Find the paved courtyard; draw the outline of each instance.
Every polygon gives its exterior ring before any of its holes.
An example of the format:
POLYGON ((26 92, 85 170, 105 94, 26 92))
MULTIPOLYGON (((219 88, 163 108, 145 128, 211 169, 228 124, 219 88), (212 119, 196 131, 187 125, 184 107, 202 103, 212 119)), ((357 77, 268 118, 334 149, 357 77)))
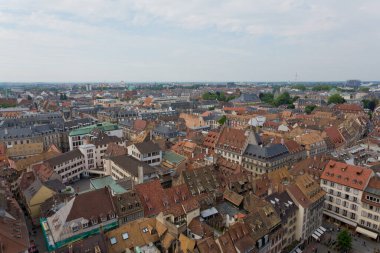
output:
MULTIPOLYGON (((320 243, 313 243, 309 245, 304 250, 304 252, 311 253, 311 252, 324 253, 341 253, 337 250, 336 243, 337 236, 341 228, 335 224, 325 221, 323 225, 328 231, 324 234, 322 238, 320 243)), ((370 239, 362 235, 358 234, 352 233, 352 248, 350 253, 375 253, 375 250, 380 250, 380 243, 370 239)))

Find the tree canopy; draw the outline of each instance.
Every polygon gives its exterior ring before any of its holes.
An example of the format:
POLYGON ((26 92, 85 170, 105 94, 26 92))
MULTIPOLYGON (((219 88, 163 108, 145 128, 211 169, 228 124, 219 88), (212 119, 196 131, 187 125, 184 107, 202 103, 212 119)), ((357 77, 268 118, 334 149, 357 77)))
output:
POLYGON ((227 102, 235 98, 235 96, 234 95, 228 96, 225 95, 224 92, 220 92, 219 91, 215 92, 207 92, 202 95, 202 99, 205 100, 215 100, 227 102))
POLYGON ((369 92, 370 88, 368 87, 360 87, 358 90, 361 92, 369 92))
POLYGON ((364 99, 362 100, 363 106, 365 109, 369 109, 370 111, 374 111, 378 103, 378 100, 377 99, 373 99, 369 100, 370 99, 364 99))
POLYGON ((293 103, 293 101, 289 93, 287 92, 285 92, 281 94, 276 98, 275 97, 274 104, 277 107, 283 105, 289 105, 293 103))
POLYGON ((352 247, 352 239, 348 231, 347 230, 343 230, 338 234, 337 238, 337 242, 339 249, 343 251, 347 251, 351 249, 352 247))
POLYGON ((277 107, 281 106, 282 105, 286 105, 291 106, 288 108, 291 108, 293 104, 293 102, 299 97, 296 97, 292 98, 288 92, 285 92, 281 94, 277 97, 275 99, 274 96, 272 93, 261 93, 260 92, 259 97, 261 101, 274 106, 277 107))
POLYGON ((274 99, 274 95, 271 93, 261 93, 260 92, 259 97, 262 102, 269 104, 272 104, 274 99))
POLYGON ((315 105, 308 105, 305 107, 305 111, 307 114, 311 114, 317 106, 315 105))
POLYGON ((224 125, 227 119, 227 118, 224 114, 218 121, 218 122, 220 125, 224 125))
POLYGON ((342 104, 346 102, 344 98, 340 95, 338 94, 335 94, 331 95, 328 99, 328 104, 342 104))
POLYGON ((315 91, 328 91, 332 89, 332 86, 328 85, 317 85, 313 87, 312 90, 315 91))

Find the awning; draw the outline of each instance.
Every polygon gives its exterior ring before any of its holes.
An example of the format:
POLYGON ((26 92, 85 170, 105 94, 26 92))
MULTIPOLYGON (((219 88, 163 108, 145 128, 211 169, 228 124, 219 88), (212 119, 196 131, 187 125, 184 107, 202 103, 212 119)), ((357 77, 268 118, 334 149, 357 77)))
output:
POLYGON ((312 233, 319 237, 322 235, 319 233, 320 232, 314 231, 314 233, 312 233))
POLYGON ((326 229, 322 226, 321 226, 318 228, 324 232, 326 232, 326 229))
POLYGON ((312 234, 312 237, 317 240, 319 240, 319 237, 314 234, 312 234))
POLYGON ((321 235, 324 234, 324 230, 323 232, 322 230, 318 228, 316 231, 320 233, 321 235))
POLYGON ((377 233, 370 231, 361 227, 357 227, 356 230, 356 232, 360 233, 369 237, 373 239, 377 239, 378 235, 377 233))

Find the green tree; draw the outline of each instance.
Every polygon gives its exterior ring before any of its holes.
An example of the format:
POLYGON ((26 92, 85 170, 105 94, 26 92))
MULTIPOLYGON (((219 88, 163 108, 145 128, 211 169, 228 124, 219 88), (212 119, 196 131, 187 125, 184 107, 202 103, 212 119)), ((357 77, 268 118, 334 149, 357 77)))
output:
POLYGON ((261 93, 260 92, 259 97, 262 102, 269 104, 272 104, 274 99, 274 95, 271 93, 261 93))
POLYGON ((305 111, 307 114, 311 114, 314 110, 316 107, 316 105, 308 105, 305 107, 305 111))
POLYGON ((297 101, 300 97, 299 96, 295 96, 292 98, 292 102, 293 102, 297 101))
POLYGON ((352 247, 352 240, 351 236, 347 230, 343 230, 338 234, 337 238, 337 242, 339 249, 345 252, 351 249, 352 247))
POLYGON ((285 92, 281 94, 274 100, 273 104, 277 107, 283 105, 288 105, 292 104, 292 99, 289 93, 287 92, 285 92))
POLYGON ((378 103, 378 100, 377 99, 367 100, 369 99, 364 99, 362 100, 363 106, 366 109, 370 109, 368 110, 374 111, 374 110, 376 107, 378 103))
POLYGON ((338 94, 335 94, 331 95, 328 99, 328 104, 342 104, 346 102, 344 98, 340 95, 338 94))
POLYGON ((224 125, 227 119, 227 118, 224 114, 218 121, 218 122, 220 125, 224 125))
POLYGON ((369 89, 371 88, 367 87, 360 87, 359 90, 361 92, 369 92, 369 89))
POLYGON ((332 89, 332 86, 328 85, 317 85, 313 87, 312 90, 315 91, 328 91, 332 89))
POLYGON ((214 100, 223 101, 227 102, 235 98, 236 97, 232 95, 230 96, 226 96, 224 92, 220 92, 218 91, 216 92, 207 92, 202 95, 202 99, 205 100, 214 100))

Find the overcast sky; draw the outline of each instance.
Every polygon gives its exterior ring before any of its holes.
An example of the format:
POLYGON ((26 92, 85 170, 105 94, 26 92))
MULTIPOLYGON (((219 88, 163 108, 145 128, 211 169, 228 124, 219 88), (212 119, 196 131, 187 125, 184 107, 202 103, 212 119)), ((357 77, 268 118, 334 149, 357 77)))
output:
POLYGON ((286 0, 124 0, 0 0, 0 81, 153 81, 294 81, 297 72, 299 81, 319 81, 355 79, 368 80, 380 80, 380 0, 320 0, 316 1, 286 0))

